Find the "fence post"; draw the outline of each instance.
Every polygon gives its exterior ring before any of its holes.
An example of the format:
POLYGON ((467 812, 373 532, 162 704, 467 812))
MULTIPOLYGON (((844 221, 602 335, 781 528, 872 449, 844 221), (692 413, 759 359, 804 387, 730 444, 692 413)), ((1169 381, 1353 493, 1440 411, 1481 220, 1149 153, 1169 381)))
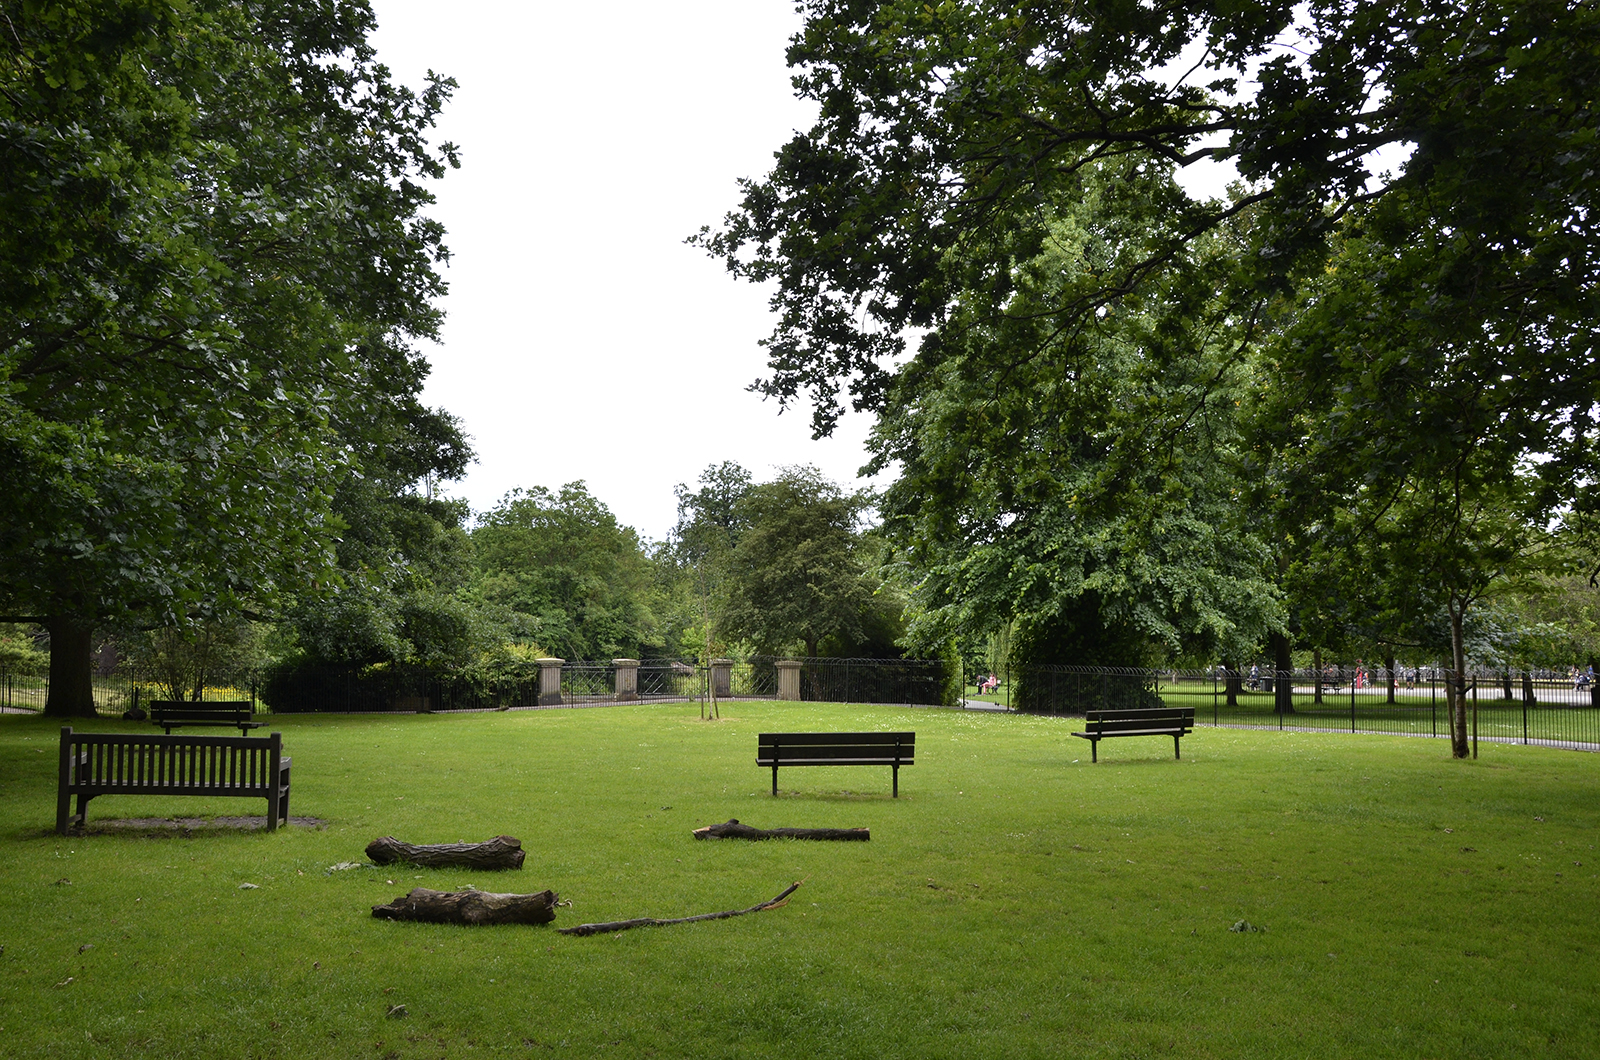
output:
POLYGON ((539 693, 537 703, 541 706, 558 706, 562 704, 561 681, 564 659, 551 657, 542 657, 537 660, 540 668, 539 693))
POLYGON ((709 674, 711 682, 712 696, 714 700, 731 697, 731 676, 734 660, 727 658, 719 658, 710 660, 710 669, 709 674))
POLYGON ((1216 728, 1219 724, 1218 705, 1218 699, 1217 670, 1214 666, 1212 669, 1213 683, 1213 724, 1216 728))
POLYGON ((800 660, 789 658, 776 660, 775 664, 777 671, 777 700, 799 702, 801 698, 801 686, 800 673, 802 664, 800 660))
POLYGON ((1354 673, 1352 673, 1349 685, 1350 689, 1350 706, 1351 728, 1353 734, 1356 730, 1356 682, 1354 673))
POLYGON ((617 658, 612 660, 614 668, 614 695, 617 701, 635 701, 639 699, 638 688, 638 671, 640 663, 638 659, 617 658))
POLYGON ((1437 738, 1437 687, 1434 672, 1430 666, 1429 677, 1431 720, 1430 726, 1432 737, 1437 738))

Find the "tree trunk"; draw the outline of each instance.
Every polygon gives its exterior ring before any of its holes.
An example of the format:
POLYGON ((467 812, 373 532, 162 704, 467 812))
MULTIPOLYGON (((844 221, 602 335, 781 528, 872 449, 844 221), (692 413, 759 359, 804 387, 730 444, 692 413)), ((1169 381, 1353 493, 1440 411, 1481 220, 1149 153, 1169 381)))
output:
POLYGON ((1513 690, 1511 670, 1508 665, 1502 673, 1502 689, 1503 699, 1508 702, 1512 702, 1515 698, 1513 690))
POLYGON ((424 867, 459 867, 482 870, 519 869, 526 858, 517 838, 503 835, 482 843, 418 845, 403 842, 391 837, 377 838, 366 847, 365 853, 375 864, 384 865, 396 862, 406 862, 424 867))
POLYGON ((1385 655, 1384 661, 1386 672, 1386 702, 1391 705, 1396 703, 1395 659, 1392 651, 1385 655))
POLYGON ((92 669, 92 627, 68 616, 52 616, 44 624, 50 636, 49 691, 43 714, 53 717, 94 717, 96 713, 93 698, 92 669))
POLYGON ((1323 704, 1323 690, 1322 686, 1323 674, 1322 655, 1321 648, 1316 648, 1313 654, 1314 684, 1314 704, 1319 705, 1323 704))
POLYGON ((1242 675, 1238 665, 1225 666, 1225 679, 1226 705, 1235 708, 1238 704, 1238 697, 1242 682, 1242 675))
POLYGON ((1274 710, 1280 714, 1294 713, 1293 700, 1292 644, 1287 633, 1273 633, 1270 638, 1274 657, 1274 710))
POLYGON ((752 840, 762 840, 774 838, 785 838, 846 841, 870 841, 870 831, 866 828, 792 828, 760 829, 743 824, 735 818, 726 822, 696 829, 692 833, 696 839, 738 838, 752 840))
POLYGON ((1453 600, 1449 603, 1453 675, 1448 683, 1449 695, 1449 715, 1453 758, 1464 759, 1469 757, 1466 693, 1466 680, 1463 629, 1463 616, 1464 606, 1453 600))
POLYGON ((416 888, 388 904, 371 907, 374 918, 457 924, 472 926, 499 924, 543 924, 553 921, 558 898, 555 892, 548 890, 534 894, 502 894, 478 891, 443 892, 422 888, 416 888))

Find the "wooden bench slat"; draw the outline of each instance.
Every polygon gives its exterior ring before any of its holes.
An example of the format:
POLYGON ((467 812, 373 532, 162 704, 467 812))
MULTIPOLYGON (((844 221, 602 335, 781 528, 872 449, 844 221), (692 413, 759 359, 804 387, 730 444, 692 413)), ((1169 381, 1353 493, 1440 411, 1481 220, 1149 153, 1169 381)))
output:
POLYGON ((225 701, 191 702, 157 700, 149 703, 151 722, 170 735, 172 729, 186 726, 215 727, 237 727, 243 734, 266 723, 254 721, 253 704, 249 701, 225 701))
POLYGON ((909 745, 917 740, 917 733, 911 732, 764 732, 757 736, 757 742, 766 745, 780 741, 785 746, 827 746, 844 745, 873 746, 882 745, 909 745))
POLYGON ((898 797, 898 768, 914 764, 915 732, 891 733, 763 733, 758 736, 758 766, 772 768, 772 794, 777 795, 777 771, 781 766, 886 765, 892 768, 892 788, 894 797, 898 797))
POLYGON ((268 800, 268 830, 287 820, 291 759, 281 753, 281 733, 272 733, 268 738, 134 735, 74 733, 70 727, 62 728, 57 830, 64 834, 72 817, 85 824, 87 802, 103 794, 167 794, 260 797, 268 800), (69 814, 70 798, 77 795, 77 814, 69 814))
POLYGON ((1090 740, 1092 749, 1092 761, 1097 761, 1098 741, 1102 739, 1129 736, 1171 735, 1174 740, 1175 758, 1181 758, 1180 737, 1192 734, 1195 710, 1191 707, 1176 708, 1139 708, 1124 710, 1087 711, 1085 717, 1085 732, 1074 732, 1074 736, 1090 740))

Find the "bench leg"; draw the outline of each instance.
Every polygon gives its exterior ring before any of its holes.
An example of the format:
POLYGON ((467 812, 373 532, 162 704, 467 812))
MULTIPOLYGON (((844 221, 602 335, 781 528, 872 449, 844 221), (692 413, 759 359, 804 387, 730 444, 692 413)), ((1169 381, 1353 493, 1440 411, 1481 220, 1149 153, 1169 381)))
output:
POLYGON ((1098 738, 1091 738, 1092 763, 1097 763, 1097 752, 1098 738))
POLYGON ((892 789, 893 793, 893 797, 898 798, 898 764, 892 765, 893 774, 892 789))
POLYGON ((778 768, 775 764, 772 768, 772 795, 775 796, 778 794, 778 768))
POLYGON ((1181 760, 1181 754, 1179 745, 1180 739, 1179 735, 1174 735, 1175 755, 1175 759, 1181 760))
POLYGON ((289 818, 290 778, 290 764, 286 762, 282 765, 279 789, 279 797, 276 803, 277 819, 286 826, 289 818))

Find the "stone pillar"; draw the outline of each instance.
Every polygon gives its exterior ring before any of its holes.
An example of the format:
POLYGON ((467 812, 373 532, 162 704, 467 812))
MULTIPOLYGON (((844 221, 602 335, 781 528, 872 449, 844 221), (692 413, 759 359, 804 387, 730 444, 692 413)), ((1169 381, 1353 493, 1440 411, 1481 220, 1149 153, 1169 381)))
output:
POLYGON ((563 704, 561 690, 561 677, 564 660, 559 658, 539 658, 540 674, 538 704, 543 706, 563 704))
POLYGON ((776 661, 777 675, 777 699, 781 701, 801 701, 801 661, 796 659, 781 659, 776 661))
POLYGON ((733 665, 733 659, 711 659, 711 678, 714 697, 718 699, 728 698, 731 694, 731 673, 733 665))
POLYGON ((638 670, 640 663, 638 659, 612 659, 615 668, 614 687, 616 701, 635 701, 639 699, 638 690, 638 670))

